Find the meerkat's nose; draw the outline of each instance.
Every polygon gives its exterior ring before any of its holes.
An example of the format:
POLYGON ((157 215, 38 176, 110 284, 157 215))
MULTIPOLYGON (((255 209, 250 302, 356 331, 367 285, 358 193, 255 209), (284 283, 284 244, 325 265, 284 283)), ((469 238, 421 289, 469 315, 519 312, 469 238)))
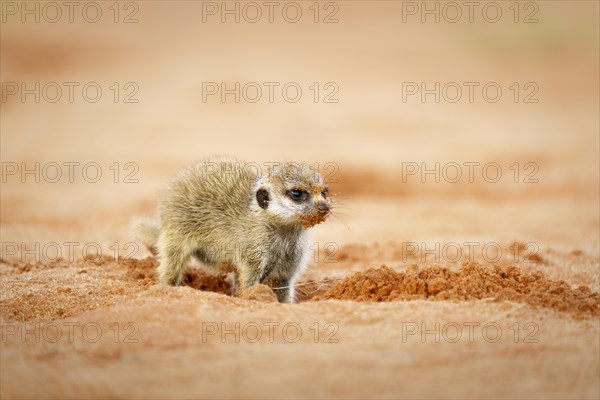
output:
POLYGON ((327 203, 323 202, 319 202, 316 204, 319 212, 319 213, 324 214, 328 213, 329 211, 329 206, 327 203))

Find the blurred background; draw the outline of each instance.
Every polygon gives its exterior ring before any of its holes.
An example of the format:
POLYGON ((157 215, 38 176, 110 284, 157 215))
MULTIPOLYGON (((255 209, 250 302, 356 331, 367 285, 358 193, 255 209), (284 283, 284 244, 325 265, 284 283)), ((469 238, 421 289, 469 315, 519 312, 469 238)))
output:
MULTIPOLYGON (((149 255, 129 233, 132 220, 154 213, 160 195, 175 172, 210 154, 226 154, 257 163, 295 161, 319 167, 339 203, 330 219, 313 230, 322 258, 314 257, 302 280, 322 288, 355 272, 385 264, 399 272, 416 264, 461 266, 439 252, 440 245, 477 243, 472 261, 544 272, 547 278, 600 290, 599 131, 600 4, 596 1, 308 1, 289 2, 199 1, 1 1, 0 51, 1 105, 0 275, 1 397, 114 398, 218 397, 461 398, 599 398, 598 318, 577 319, 570 313, 537 306, 535 295, 530 305, 486 298, 462 302, 418 300, 375 303, 309 300, 292 305, 258 303, 185 287, 155 285, 153 260, 90 261, 80 259, 99 248, 104 255, 143 258, 149 255), (266 330, 260 343, 204 340, 200 328, 207 321, 232 324, 272 321, 300 323, 306 334, 299 343, 268 342, 266 330), (5 331, 21 323, 95 323, 104 329, 103 341, 39 342, 12 335, 5 344, 5 331), (465 339, 461 343, 417 336, 404 342, 406 321, 429 328, 445 323, 498 321, 504 332, 501 342, 465 339), (340 341, 330 345, 310 338, 315 323, 334 323, 340 341), (113 340, 114 324, 139 324, 139 344, 113 340), (498 262, 487 260, 481 246, 492 243, 504 252, 498 262), (531 245, 536 253, 514 260, 510 252, 531 245), (534 343, 526 329, 517 341, 518 327, 534 326, 534 343), (419 247, 407 258, 406 243, 419 247), (67 262, 52 263, 57 251, 67 262), (33 266, 13 261, 42 261, 33 266)), ((548 292, 567 298, 563 283, 553 283, 548 292)), ((389 283, 385 277, 375 281, 378 287, 389 283)), ((465 281, 471 289, 485 284, 465 281)))
POLYGON ((201 157, 224 153, 259 163, 288 160, 316 164, 335 163, 335 170, 326 171, 341 202, 336 220, 317 229, 317 236, 341 243, 352 241, 464 239, 482 235, 500 240, 520 238, 542 243, 598 249, 599 58, 598 3, 589 1, 481 2, 476 3, 361 1, 279 3, 167 1, 46 3, 3 1, 2 6, 1 65, 2 85, 1 154, 3 165, 1 239, 19 242, 83 240, 109 244, 131 240, 128 229, 130 219, 153 212, 159 194, 173 174, 201 157), (496 183, 484 178, 481 167, 493 162, 489 176, 503 173, 496 183), (475 162, 473 183, 468 181, 468 165, 475 162), (461 166, 462 178, 455 182, 454 163, 461 166), (435 172, 422 177, 425 168, 435 172))

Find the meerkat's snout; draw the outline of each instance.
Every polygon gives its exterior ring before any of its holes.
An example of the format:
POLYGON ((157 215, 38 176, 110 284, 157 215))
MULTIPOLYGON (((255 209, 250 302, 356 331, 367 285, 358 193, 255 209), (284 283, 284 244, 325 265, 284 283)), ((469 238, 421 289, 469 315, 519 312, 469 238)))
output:
POLYGON ((318 202, 316 206, 317 206, 318 212, 323 215, 326 216, 329 214, 330 210, 329 206, 327 203, 323 202, 318 202))
POLYGON ((331 211, 330 202, 326 194, 327 188, 320 193, 316 194, 314 201, 312 205, 313 209, 308 213, 310 217, 307 221, 312 222, 309 226, 312 226, 322 222, 329 216, 331 211))
POLYGON ((331 210, 329 197, 328 195, 329 191, 328 188, 324 188, 319 194, 319 197, 316 202, 316 207, 319 213, 325 217, 329 215, 331 210))

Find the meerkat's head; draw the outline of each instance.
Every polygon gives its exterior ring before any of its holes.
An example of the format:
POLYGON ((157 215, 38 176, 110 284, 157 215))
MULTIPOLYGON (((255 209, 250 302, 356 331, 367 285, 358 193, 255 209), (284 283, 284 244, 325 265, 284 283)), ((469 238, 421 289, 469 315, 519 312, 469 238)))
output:
POLYGON ((306 228, 311 227, 324 221, 331 212, 331 202, 327 185, 321 176, 307 166, 291 163, 287 163, 271 168, 265 176, 259 178, 253 189, 253 202, 268 219, 276 223, 288 225, 297 225, 306 228))

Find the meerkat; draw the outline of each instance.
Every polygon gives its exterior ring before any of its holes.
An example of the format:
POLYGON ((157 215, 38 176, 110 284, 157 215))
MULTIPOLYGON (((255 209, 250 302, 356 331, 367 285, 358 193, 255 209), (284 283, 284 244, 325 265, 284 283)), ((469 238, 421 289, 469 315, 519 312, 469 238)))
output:
POLYGON ((263 174, 256 163, 248 163, 229 158, 220 157, 205 159, 182 171, 174 178, 159 205, 159 217, 140 220, 134 229, 137 238, 158 256, 159 266, 157 270, 160 282, 172 285, 180 284, 187 264, 192 255, 208 266, 236 272, 236 289, 246 288, 270 280, 279 302, 295 302, 294 285, 307 264, 310 251, 309 228, 323 222, 330 215, 332 208, 327 185, 321 176, 307 166, 290 163, 285 163, 272 166, 263 174))

